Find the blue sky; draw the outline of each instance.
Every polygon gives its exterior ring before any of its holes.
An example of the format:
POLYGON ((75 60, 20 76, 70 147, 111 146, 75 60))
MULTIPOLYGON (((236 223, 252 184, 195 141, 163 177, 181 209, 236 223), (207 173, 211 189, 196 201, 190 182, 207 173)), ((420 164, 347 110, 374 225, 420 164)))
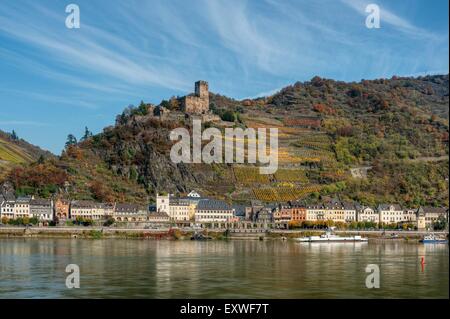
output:
POLYGON ((192 91, 194 81, 202 79, 209 81, 211 91, 239 99, 271 94, 280 88, 298 81, 306 81, 316 75, 346 81, 387 77, 394 75, 412 75, 449 73, 448 0, 370 1, 360 0, 306 1, 244 0, 104 1, 98 0, 46 1, 0 0, 0 129, 7 131, 16 130, 19 136, 57 154, 62 150, 67 134, 72 133, 80 138, 86 125, 95 133, 114 123, 115 116, 130 104, 138 105, 141 100, 157 104, 163 99, 175 95, 184 95, 192 91), (365 6, 370 3, 378 4, 381 10, 381 29, 369 29, 365 27, 365 6), (67 14, 64 9, 71 2, 80 7, 81 29, 68 29, 65 25, 67 14))

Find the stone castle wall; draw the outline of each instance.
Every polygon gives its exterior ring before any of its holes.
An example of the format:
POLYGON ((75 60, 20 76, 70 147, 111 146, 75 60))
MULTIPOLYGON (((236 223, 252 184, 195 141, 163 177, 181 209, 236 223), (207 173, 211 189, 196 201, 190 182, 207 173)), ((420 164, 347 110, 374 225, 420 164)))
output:
POLYGON ((209 100, 208 83, 204 81, 199 81, 195 83, 195 94, 186 96, 182 100, 181 108, 185 113, 192 114, 205 114, 209 112, 209 100))

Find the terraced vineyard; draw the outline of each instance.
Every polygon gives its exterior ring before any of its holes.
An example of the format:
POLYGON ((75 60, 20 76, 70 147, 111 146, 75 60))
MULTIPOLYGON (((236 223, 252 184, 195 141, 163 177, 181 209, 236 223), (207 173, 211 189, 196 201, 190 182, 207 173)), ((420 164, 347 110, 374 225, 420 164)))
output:
POLYGON ((306 186, 282 187, 253 188, 253 192, 255 199, 260 200, 264 202, 280 202, 300 199, 314 192, 320 191, 321 187, 320 185, 310 185, 306 186))
POLYGON ((332 151, 331 147, 332 143, 331 139, 328 135, 319 133, 311 134, 302 134, 297 142, 294 143, 295 146, 317 150, 332 151))
POLYGON ((291 182, 308 183, 308 178, 307 178, 304 170, 300 169, 285 169, 279 168, 274 175, 275 179, 279 182, 291 182))
POLYGON ((0 140, 0 160, 17 164, 28 162, 33 160, 33 158, 18 147, 13 144, 8 142, 1 139, 0 140))
POLYGON ((233 169, 235 177, 236 177, 236 181, 241 184, 248 185, 257 183, 262 184, 266 184, 270 183, 269 176, 264 174, 260 174, 259 169, 258 167, 234 167, 233 169))

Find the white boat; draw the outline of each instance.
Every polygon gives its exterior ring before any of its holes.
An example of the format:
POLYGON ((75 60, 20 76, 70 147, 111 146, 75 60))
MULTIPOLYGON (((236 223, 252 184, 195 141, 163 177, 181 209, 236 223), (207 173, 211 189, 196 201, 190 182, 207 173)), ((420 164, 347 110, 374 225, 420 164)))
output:
POLYGON ((300 238, 296 238, 297 241, 302 242, 367 242, 368 240, 369 239, 358 235, 355 236, 343 237, 332 234, 330 233, 332 232, 326 232, 328 233, 318 236, 311 236, 300 238))
POLYGON ((447 243, 448 241, 447 239, 442 237, 436 236, 434 234, 430 234, 425 236, 424 237, 420 242, 425 243, 447 243))

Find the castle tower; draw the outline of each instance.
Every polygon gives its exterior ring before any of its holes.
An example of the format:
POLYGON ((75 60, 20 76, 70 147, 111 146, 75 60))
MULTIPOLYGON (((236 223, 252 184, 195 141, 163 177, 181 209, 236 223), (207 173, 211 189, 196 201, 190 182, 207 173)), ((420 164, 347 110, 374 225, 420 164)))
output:
POLYGON ((209 111, 209 97, 208 82, 200 80, 200 81, 195 82, 195 94, 191 94, 183 97, 181 101, 181 110, 188 114, 207 114, 209 111))
POLYGON ((209 101, 208 83, 208 82, 200 80, 200 81, 195 82, 195 94, 196 96, 201 98, 208 99, 209 101))

